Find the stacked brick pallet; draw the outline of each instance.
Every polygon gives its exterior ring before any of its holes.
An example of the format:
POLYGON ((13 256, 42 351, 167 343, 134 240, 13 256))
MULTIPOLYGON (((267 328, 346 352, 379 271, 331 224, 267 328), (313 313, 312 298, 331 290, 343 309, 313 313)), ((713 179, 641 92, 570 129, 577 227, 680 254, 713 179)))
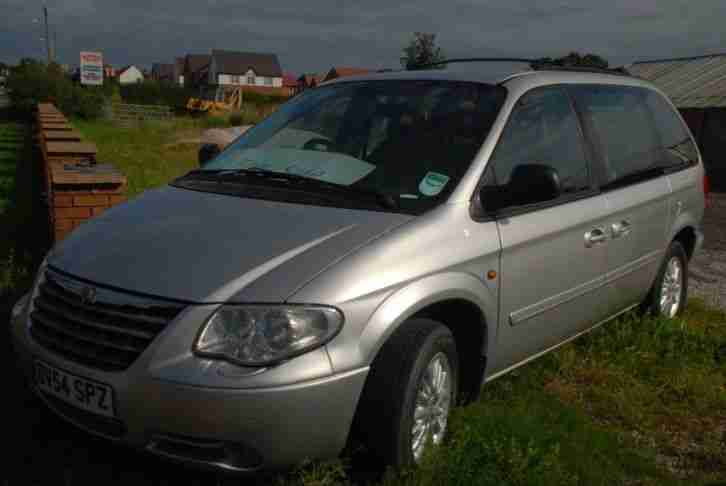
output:
POLYGON ((80 135, 54 105, 47 103, 39 103, 37 115, 38 135, 48 197, 51 233, 56 241, 60 241, 83 222, 101 213, 106 209, 125 200, 126 196, 127 179, 112 166, 96 162, 96 148, 94 144, 83 141, 80 135))

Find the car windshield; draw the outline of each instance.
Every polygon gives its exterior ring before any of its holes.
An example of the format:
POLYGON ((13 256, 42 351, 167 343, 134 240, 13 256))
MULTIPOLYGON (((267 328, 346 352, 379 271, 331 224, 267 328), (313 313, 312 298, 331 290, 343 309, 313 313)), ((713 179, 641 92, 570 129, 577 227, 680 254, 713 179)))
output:
MULTIPOLYGON (((202 168, 201 173, 223 173, 227 171, 268 171, 322 182, 321 188, 334 185, 357 194, 376 194, 394 202, 390 208, 416 213, 440 203, 454 189, 469 167, 490 129, 506 96, 505 88, 477 83, 446 81, 391 81, 344 82, 317 88, 301 93, 243 135, 202 168)), ((250 177, 263 185, 266 178, 250 177)))

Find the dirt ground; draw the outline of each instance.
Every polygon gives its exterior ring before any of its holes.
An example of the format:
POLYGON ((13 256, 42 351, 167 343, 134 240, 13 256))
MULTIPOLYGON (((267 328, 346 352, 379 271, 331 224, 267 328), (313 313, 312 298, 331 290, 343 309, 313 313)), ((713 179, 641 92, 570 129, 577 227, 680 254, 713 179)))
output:
POLYGON ((711 194, 710 205, 705 212, 704 224, 705 242, 702 250, 696 254, 690 264, 689 281, 689 295, 703 298, 708 304, 726 310, 726 194, 711 194))

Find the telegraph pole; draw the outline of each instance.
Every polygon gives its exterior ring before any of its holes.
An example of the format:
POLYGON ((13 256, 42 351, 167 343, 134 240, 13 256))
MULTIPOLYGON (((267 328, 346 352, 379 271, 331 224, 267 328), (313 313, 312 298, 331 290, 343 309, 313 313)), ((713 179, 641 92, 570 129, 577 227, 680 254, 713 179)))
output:
POLYGON ((48 13, 47 6, 43 6, 45 25, 45 38, 47 54, 48 63, 52 62, 52 55, 50 41, 48 21, 48 13))

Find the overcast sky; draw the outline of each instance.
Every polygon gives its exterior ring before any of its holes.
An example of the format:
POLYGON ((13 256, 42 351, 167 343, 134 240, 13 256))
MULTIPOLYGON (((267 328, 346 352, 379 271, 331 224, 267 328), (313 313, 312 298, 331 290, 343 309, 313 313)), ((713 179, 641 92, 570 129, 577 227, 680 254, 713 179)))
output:
MULTIPOLYGON (((79 50, 97 50, 103 52, 105 62, 120 66, 132 63, 147 67, 153 62, 167 62, 186 53, 208 53, 212 48, 277 53, 284 71, 296 73, 326 70, 332 65, 379 68, 398 67, 401 49, 415 30, 436 33, 438 42, 448 56, 558 56, 573 50, 600 54, 616 65, 642 59, 695 55, 726 51, 726 0, 421 0, 413 2, 404 0, 115 0, 47 0, 51 25, 57 32, 58 57, 61 63, 78 64, 79 50)), ((42 0, 0 0, 0 61, 13 62, 24 56, 37 57, 44 56, 42 25, 32 20, 42 17, 42 0)))

